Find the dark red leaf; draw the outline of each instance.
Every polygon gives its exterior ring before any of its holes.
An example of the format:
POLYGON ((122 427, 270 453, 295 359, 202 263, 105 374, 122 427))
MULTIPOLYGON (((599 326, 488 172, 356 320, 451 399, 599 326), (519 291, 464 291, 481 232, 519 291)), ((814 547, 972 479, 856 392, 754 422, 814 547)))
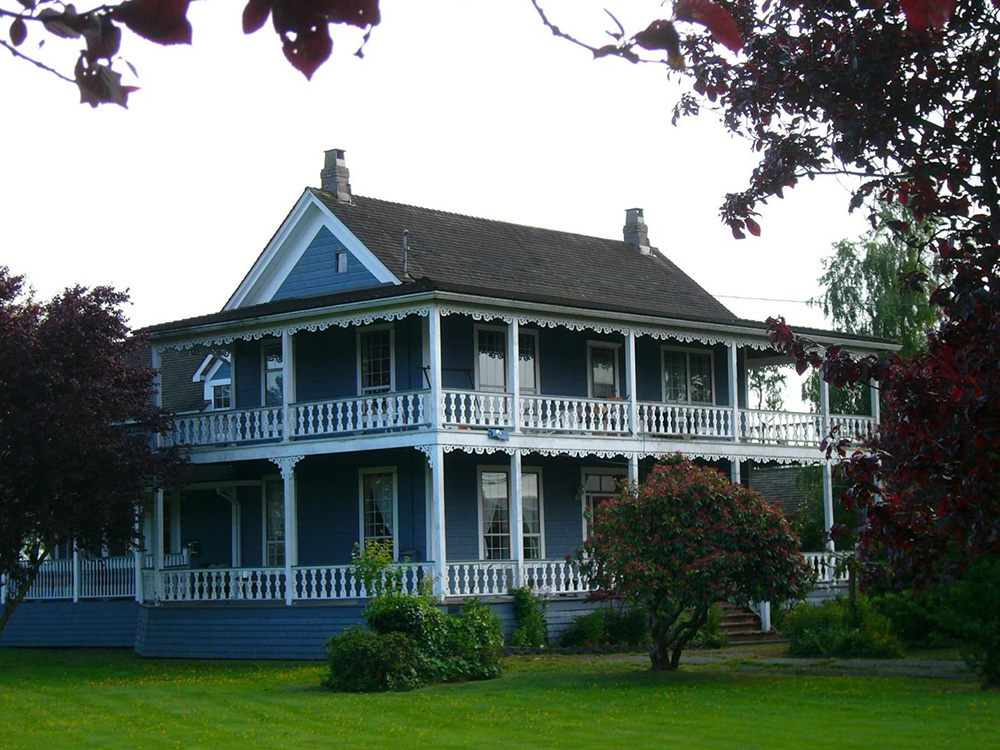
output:
POLYGON ((956 0, 900 0, 900 4, 905 15, 909 26, 916 31, 924 31, 930 28, 942 28, 952 15, 956 6, 956 0))
POLYGON ((716 41, 734 52, 738 52, 743 46, 743 37, 728 10, 708 0, 677 0, 675 7, 676 19, 701 24, 708 29, 716 41))
POLYGON ((11 42, 15 47, 21 45, 26 38, 27 30, 26 25, 23 19, 17 16, 12 23, 9 30, 9 37, 11 42))
POLYGON ((101 16, 95 19, 82 32, 87 44, 87 54, 92 61, 101 58, 109 60, 118 53, 121 40, 121 29, 107 16, 101 16))
POLYGON ((76 38, 80 36, 79 22, 81 18, 70 5, 64 13, 51 8, 42 9, 37 16, 42 22, 47 31, 62 38, 76 38))
POLYGON ((192 39, 192 28, 186 16, 191 0, 127 0, 113 10, 113 17, 122 22, 138 35, 157 43, 166 45, 173 44, 190 44, 192 39))
POLYGON ((81 103, 86 103, 96 108, 99 104, 114 103, 126 108, 128 95, 137 88, 121 85, 121 75, 113 70, 107 64, 94 64, 87 60, 85 53, 82 53, 75 67, 75 77, 81 96, 81 103))
POLYGON ((261 28, 269 16, 271 11, 270 3, 266 0, 249 0, 243 11, 242 22, 243 30, 246 35, 255 32, 261 28))
POLYGON ((30 10, 35 7, 35 0, 18 0, 19 4, 26 9, 30 10))
POLYGON ((761 233, 761 229, 759 225, 755 220, 751 218, 745 219, 745 224, 748 231, 754 236, 759 237, 761 233))
POLYGON ((662 50, 667 52, 668 62, 674 69, 683 69, 686 65, 680 49, 680 42, 678 33, 672 22, 665 20, 655 20, 644 30, 636 34, 633 39, 638 46, 651 51, 662 50))

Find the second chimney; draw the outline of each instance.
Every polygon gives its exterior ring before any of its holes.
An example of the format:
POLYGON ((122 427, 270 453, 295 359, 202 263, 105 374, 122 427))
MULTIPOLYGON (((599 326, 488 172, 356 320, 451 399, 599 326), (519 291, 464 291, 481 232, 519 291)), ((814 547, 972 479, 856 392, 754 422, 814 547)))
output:
POLYGON ((639 208, 634 208, 630 209, 626 209, 626 222, 623 228, 624 240, 644 254, 649 256, 652 252, 649 241, 647 227, 644 222, 643 209, 639 208))
POLYGON ((320 173, 322 189, 335 195, 340 202, 350 203, 352 198, 351 187, 349 181, 349 171, 346 166, 345 153, 344 149, 333 149, 325 151, 324 167, 320 173))

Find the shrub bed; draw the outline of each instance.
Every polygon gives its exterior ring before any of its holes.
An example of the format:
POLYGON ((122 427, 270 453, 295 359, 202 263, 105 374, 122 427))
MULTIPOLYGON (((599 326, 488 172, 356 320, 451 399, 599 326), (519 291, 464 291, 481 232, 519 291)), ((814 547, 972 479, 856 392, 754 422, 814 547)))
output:
POLYGON ((788 655, 803 657, 817 656, 833 657, 897 658, 903 655, 902 644, 894 632, 889 618, 877 611, 866 597, 858 596, 854 604, 843 598, 829 600, 818 606, 802 603, 782 618, 782 631, 789 639, 788 655))

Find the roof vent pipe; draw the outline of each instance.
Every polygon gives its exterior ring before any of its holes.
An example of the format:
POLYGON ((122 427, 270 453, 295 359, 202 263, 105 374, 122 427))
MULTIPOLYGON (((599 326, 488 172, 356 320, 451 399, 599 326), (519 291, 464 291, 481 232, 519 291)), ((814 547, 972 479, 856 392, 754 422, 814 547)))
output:
POLYGON ((649 242, 647 225, 644 222, 643 209, 639 208, 626 209, 626 222, 623 228, 624 240, 638 250, 643 254, 648 255, 652 254, 652 249, 649 242))
POLYGON ((408 243, 409 229, 404 229, 402 233, 402 273, 404 277, 408 277, 408 254, 409 248, 408 243))

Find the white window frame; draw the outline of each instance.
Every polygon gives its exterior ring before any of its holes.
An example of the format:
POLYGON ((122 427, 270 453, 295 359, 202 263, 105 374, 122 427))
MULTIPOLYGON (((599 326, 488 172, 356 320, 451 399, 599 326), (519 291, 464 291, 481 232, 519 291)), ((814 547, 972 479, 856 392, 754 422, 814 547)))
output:
MULTIPOLYGON (((483 473, 504 473, 507 478, 508 526, 509 548, 512 556, 505 560, 513 560, 513 519, 511 511, 510 483, 510 467, 501 465, 479 465, 477 469, 477 513, 478 535, 478 557, 479 561, 485 561, 485 538, 483 512, 483 484, 482 477, 483 473)), ((542 467, 522 466, 521 475, 530 473, 538 475, 539 509, 539 520, 540 560, 546 560, 544 484, 543 472, 542 467)), ((522 548, 521 553, 523 557, 523 531, 522 534, 522 548)))
POLYGON ((366 540, 365 531, 365 512, 364 481, 365 476, 375 474, 391 474, 392 478, 393 500, 392 538, 393 546, 393 559, 398 561, 399 544, 398 470, 396 466, 385 466, 381 467, 368 467, 358 470, 359 525, 359 548, 364 549, 366 540))
POLYGON ((592 353, 594 349, 610 349, 614 350, 614 369, 615 391, 615 399, 621 398, 621 382, 619 358, 619 351, 622 347, 622 343, 609 342, 594 340, 587 340, 587 360, 588 398, 597 398, 594 394, 593 371, 592 353))
POLYGON ((357 392, 359 396, 393 393, 396 391, 396 378, 395 327, 392 323, 378 325, 362 326, 357 328, 356 345, 357 373, 357 392), (363 350, 362 341, 366 334, 389 330, 390 368, 390 383, 388 391, 374 391, 364 392, 362 384, 362 354, 363 350))
MULTIPOLYGON (((474 387, 477 392, 481 390, 481 378, 479 362, 479 346, 478 342, 480 331, 500 332, 504 337, 504 386, 502 391, 488 391, 492 393, 512 393, 512 387, 508 382, 509 366, 505 359, 509 345, 507 336, 508 328, 504 326, 500 326, 484 324, 475 324, 473 328, 474 387)), ((535 389, 531 390, 520 389, 523 395, 537 395, 541 393, 540 369, 539 361, 540 357, 540 344, 539 331, 535 329, 523 330, 519 330, 519 336, 531 336, 534 340, 534 356, 533 366, 535 381, 535 389)))
MULTIPOLYGON (((280 339, 266 339, 262 341, 260 351, 260 361, 261 373, 260 377, 261 387, 260 406, 267 407, 267 358, 266 353, 269 348, 278 348, 282 353, 282 378, 283 376, 284 364, 283 360, 284 354, 280 339)), ((283 390, 281 403, 272 406, 283 406, 283 390)))
POLYGON ((628 481, 628 470, 614 467, 583 467, 581 470, 580 494, 581 510, 581 525, 582 540, 586 540, 588 535, 588 523, 586 518, 588 493, 586 489, 586 480, 588 475, 612 476, 618 479, 628 481))
MULTIPOLYGON (((267 518, 267 488, 269 483, 273 483, 281 485, 282 489, 282 496, 284 501, 284 487, 283 480, 279 475, 263 476, 261 483, 261 502, 262 514, 261 518, 262 544, 262 551, 261 568, 275 569, 284 566, 288 529, 286 524, 284 530, 285 537, 282 541, 282 561, 274 565, 269 565, 268 558, 268 547, 270 540, 268 539, 267 518)), ((282 516, 284 520, 284 509, 284 505, 282 508, 282 516)))
POLYGON ((695 406, 713 406, 717 404, 717 393, 714 355, 714 351, 710 349, 701 349, 689 347, 682 347, 663 345, 660 348, 660 361, 659 365, 662 403, 684 404, 695 406), (683 353, 686 355, 686 389, 687 397, 686 401, 668 400, 667 396, 664 359, 667 351, 683 353), (710 402, 692 400, 690 357, 691 353, 709 357, 710 363, 712 398, 710 402))

